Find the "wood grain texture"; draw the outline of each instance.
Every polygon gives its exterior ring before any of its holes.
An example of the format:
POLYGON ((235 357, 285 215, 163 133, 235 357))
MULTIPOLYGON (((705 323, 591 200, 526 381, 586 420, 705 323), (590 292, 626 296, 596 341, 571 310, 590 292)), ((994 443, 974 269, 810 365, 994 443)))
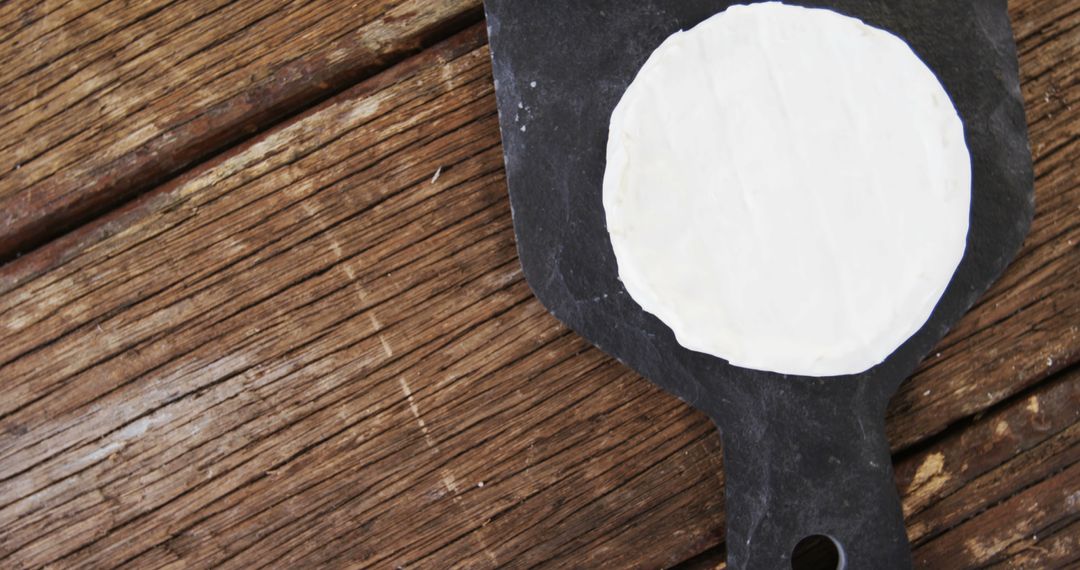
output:
POLYGON ((903 506, 912 544, 921 546, 988 507, 1007 498, 1018 489, 1029 487, 1080 460, 1080 393, 1080 369, 1074 368, 1052 381, 963 427, 915 454, 905 457, 895 465, 898 487, 904 491, 903 506))
MULTIPOLYGON (((675 565, 720 544, 724 530, 719 440, 709 422, 583 342, 546 314, 522 280, 516 261, 484 32, 476 27, 259 136, 98 221, 0 269, 0 550, 0 566, 252 567, 305 565, 395 567, 658 567, 675 565)), ((919 562, 931 568, 954 559, 1018 565, 1033 561, 1067 562, 1075 530, 1076 420, 1080 261, 1076 63, 1078 12, 1068 0, 1013 3, 1038 177, 1036 222, 1020 259, 905 386, 889 412, 897 475, 919 562), (1024 525, 1005 524, 1023 514, 1024 525)))
POLYGON ((984 417, 898 465, 899 483, 905 494, 904 505, 917 568, 938 568, 947 560, 951 568, 979 568, 1002 560, 1002 555, 1039 544, 1040 535, 1045 541, 1054 531, 1080 519, 1080 426, 1080 370, 1074 369, 1058 380, 984 417))
MULTIPOLYGON (((360 559, 379 566, 448 559, 490 564, 492 557, 525 561, 572 556, 588 540, 605 541, 653 508, 675 509, 700 521, 718 511, 719 495, 702 503, 702 486, 714 486, 719 471, 710 426, 568 333, 533 300, 518 271, 504 186, 488 56, 478 29, 394 69, 302 119, 275 131, 146 199, 123 227, 37 279, 5 281, 2 318, 5 389, 0 432, 0 564, 85 566, 176 561, 209 566, 245 566, 290 559, 337 564, 360 559), (685 453, 694 446, 712 446, 708 452, 685 453)), ((692 553, 691 546, 672 536, 672 548, 657 551, 673 561, 692 553)))
POLYGON ((0 260, 29 249, 145 190, 193 163, 267 127, 294 110, 340 90, 467 22, 480 19, 480 0, 354 0, 350 2, 261 0, 253 2, 222 0, 174 1, 91 0, 62 2, 9 2, 0 7, 0 216, 0 260))

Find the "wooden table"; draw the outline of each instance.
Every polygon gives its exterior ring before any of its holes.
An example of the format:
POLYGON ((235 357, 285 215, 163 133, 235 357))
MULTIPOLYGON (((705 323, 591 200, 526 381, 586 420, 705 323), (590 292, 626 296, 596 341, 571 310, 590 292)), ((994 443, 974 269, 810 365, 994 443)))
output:
MULTIPOLYGON (((524 282, 516 260, 480 0, 361 0, 356 2, 15 0, 0 4, 0 314, 0 567, 408 567, 722 567, 724 518, 720 441, 707 419, 592 348, 545 313, 524 282)), ((1077 565, 1080 554, 1080 208, 1080 4, 1075 0, 1013 0, 1009 4, 1020 48, 1022 75, 1037 175, 1037 216, 1024 250, 1008 272, 902 388, 888 413, 895 471, 919 568, 1047 568, 1077 565)))

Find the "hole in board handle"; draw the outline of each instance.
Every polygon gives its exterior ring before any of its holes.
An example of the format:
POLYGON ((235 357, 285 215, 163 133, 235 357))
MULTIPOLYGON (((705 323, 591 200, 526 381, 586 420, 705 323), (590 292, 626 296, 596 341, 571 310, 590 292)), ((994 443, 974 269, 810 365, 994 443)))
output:
POLYGON ((845 570, 846 562, 843 549, 839 543, 831 537, 824 535, 812 535, 802 539, 795 547, 792 554, 792 570, 845 570))

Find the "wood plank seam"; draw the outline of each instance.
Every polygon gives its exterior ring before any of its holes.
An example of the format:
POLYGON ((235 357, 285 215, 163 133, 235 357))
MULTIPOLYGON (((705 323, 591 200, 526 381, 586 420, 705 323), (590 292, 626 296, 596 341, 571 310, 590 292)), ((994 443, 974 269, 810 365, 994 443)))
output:
MULTIPOLYGON (((93 323, 88 323, 80 329, 71 329, 56 337, 51 339, 45 343, 14 357, 5 362, 2 366, 47 347, 60 341, 67 336, 80 330, 86 330, 93 323)), ((118 313, 129 308, 140 301, 151 298, 161 293, 177 283, 176 281, 171 283, 167 283, 158 289, 146 292, 141 298, 130 304, 126 304, 114 310, 112 314, 118 313)), ((408 190, 408 187, 401 190, 382 199, 357 214, 361 215, 408 190)), ((203 290, 214 285, 217 282, 211 281, 202 288, 191 291, 186 295, 174 301, 179 303, 196 295, 203 290)), ((132 347, 130 346, 125 346, 116 348, 113 354, 108 356, 110 358, 116 357, 132 347)), ((71 376, 75 376, 89 368, 97 365, 104 361, 99 361, 88 364, 86 368, 73 372, 71 376)), ((238 264, 251 257, 253 257, 260 252, 252 252, 248 255, 232 262, 238 264)), ((291 234, 284 234, 276 237, 270 245, 286 239, 291 234)), ((417 144, 424 144, 422 140, 397 151, 399 153, 403 153, 417 144)), ((19 410, 12 410, 0 414, 0 420, 18 411, 19 410)), ((320 231, 320 233, 330 229, 347 221, 347 219, 337 221, 334 225, 320 231)), ((336 180, 319 190, 320 191, 330 187, 341 180, 336 180)), ((489 118, 493 115, 486 116, 477 118, 474 122, 478 122, 489 118)), ((100 321, 108 320, 110 314, 108 312, 100 318, 100 321)), ((313 234, 299 243, 302 243, 315 237, 320 234, 313 234)), ((383 243, 383 241, 378 241, 369 247, 373 248, 383 243)), ((300 204, 299 198, 288 207, 300 204)), ((417 185, 423 181, 420 178, 415 181, 417 185)), ((62 388, 64 384, 59 384, 56 389, 62 388)), ((462 185, 471 181, 471 179, 462 182, 462 185)), ((30 405, 38 400, 34 400, 25 405, 30 405)), ((71 300, 69 304, 77 301, 77 298, 71 300)), ((356 253, 357 256, 365 252, 360 251, 356 253)), ((492 149, 496 147, 488 147, 485 151, 492 149)), ((130 278, 135 275, 127 275, 126 278, 130 278)), ((42 395, 42 397, 47 397, 48 393, 42 395)), ((102 287, 109 286, 106 282, 102 287)), ((167 331, 161 334, 166 334, 172 331, 167 331)), ((411 220, 406 220, 402 225, 406 223, 411 220)), ((252 227, 257 226, 257 221, 252 227)), ((202 250, 209 249, 212 245, 202 250)), ((466 160, 472 157, 466 157, 466 160)), ((279 255, 284 252, 278 252, 279 255)), ((290 287, 295 284, 289 284, 290 287)), ((58 381, 62 382, 63 378, 58 381)), ((448 137, 452 135, 444 135, 448 137)))
MULTIPOLYGON (((91 194, 70 195, 80 190, 72 186, 67 195, 57 195, 47 198, 43 205, 52 209, 39 222, 23 218, 8 222, 17 233, 0 234, 0 263, 9 261, 118 207, 230 147, 265 132, 276 124, 287 121, 347 90, 354 85, 393 66, 421 50, 466 29, 482 19, 479 4, 469 3, 461 12, 427 31, 415 47, 392 48, 388 55, 379 55, 373 62, 361 62, 361 68, 333 70, 333 76, 318 79, 317 86, 291 86, 271 93, 269 84, 260 87, 267 106, 253 114, 237 116, 234 123, 220 124, 213 132, 202 132, 203 127, 192 128, 193 122, 204 122, 209 116, 226 117, 244 101, 234 98, 221 102, 222 109, 212 108, 169 127, 172 133, 192 131, 197 136, 189 143, 206 147, 181 149, 173 154, 181 160, 178 164, 159 165, 159 171, 149 175, 126 171, 126 164, 141 155, 128 154, 98 168, 92 176, 113 180, 91 194)), ((203 47, 190 58, 219 46, 271 16, 271 12, 262 17, 203 47)), ((56 141, 21 163, 26 163, 51 152, 80 134, 71 132, 65 139, 56 141)), ((307 63, 297 56, 280 63, 280 73, 298 75, 290 66, 303 68, 307 63)), ((166 133, 166 137, 152 143, 143 155, 156 154, 153 145, 169 147, 178 135, 166 133)), ((166 93, 145 102, 127 114, 137 114, 161 102, 166 93)), ((127 24, 132 26, 169 8, 172 3, 159 7, 127 24)), ((346 40, 347 30, 330 37, 330 43, 346 40)), ((223 5, 200 15, 197 20, 207 18, 227 6, 223 5)), ((146 47, 146 51, 159 47, 169 38, 160 38, 158 43, 146 47)), ((308 29, 332 16, 324 14, 321 19, 309 24, 308 29)), ((63 114, 64 108, 54 108, 50 116, 63 114)), ((61 59, 75 50, 76 46, 55 57, 61 59)), ((305 29, 291 30, 291 37, 303 34, 305 29)), ((83 98, 69 105, 78 105, 92 94, 88 92, 83 98)), ((146 67, 139 72, 140 76, 151 71, 146 67)), ((68 79, 60 77, 55 84, 59 85, 68 79)), ((206 79, 213 81, 220 76, 211 75, 206 79)), ((54 176, 61 170, 53 170, 48 176, 54 176)), ((114 81, 123 81, 126 77, 116 77, 114 81)), ((188 21, 185 26, 193 25, 197 21, 188 21)), ((371 22, 360 22, 361 28, 371 22)), ((71 71, 76 74, 84 66, 71 71)), ((68 160, 80 160, 77 155, 68 160)), ((96 128, 108 129, 107 125, 96 128)))
MULTIPOLYGON (((123 427, 124 426, 121 426, 121 430, 123 427)), ((151 411, 152 413, 152 410, 151 411)))
MULTIPOLYGON (((182 398, 195 394, 194 391, 179 396, 164 403, 158 408, 151 409, 125 423, 114 428, 101 437, 106 437, 111 434, 117 432, 175 402, 182 398)), ((95 402, 106 397, 111 394, 157 370, 159 368, 154 368, 119 385, 108 392, 102 394, 88 404, 92 405, 95 402)), ((57 452, 52 455, 44 458, 37 463, 28 466, 21 471, 0 478, 0 483, 7 481, 51 459, 67 450, 67 448, 54 450, 57 452)), ((178 356, 183 356, 195 351, 204 346, 215 341, 231 332, 227 330, 216 336, 209 338, 203 343, 192 348, 188 351, 178 356)), ((213 383, 202 386, 198 390, 205 390, 213 388, 214 385, 225 382, 245 372, 242 370, 217 380, 213 383)), ((313 304, 329 296, 351 287, 347 284, 339 288, 331 291, 323 296, 311 299, 299 308, 313 304)), ((234 314, 239 314, 266 300, 264 299, 252 302, 238 309, 234 314)), ((315 337, 300 345, 296 346, 293 350, 297 351, 301 350, 306 346, 318 341, 322 337, 315 337)), ((304 281, 311 278, 311 275, 294 283, 288 284, 282 289, 288 289, 302 285, 304 281)), ((375 309, 384 304, 391 302, 389 299, 363 308, 364 311, 375 309)), ((148 340, 147 342, 152 342, 161 336, 167 336, 175 327, 163 333, 148 340)), ((360 313, 356 313, 345 316, 342 320, 354 317, 360 313)), ((356 342, 361 342, 370 338, 370 336, 358 339, 356 342)), ((463 247, 451 253, 457 253, 467 248, 463 247)), ((451 230, 456 226, 452 226, 442 231, 447 231, 451 230)), ((464 184, 468 182, 468 180, 461 183, 464 184)), ((7 505, 0 505, 1 508, 7 505)), ((393 322, 389 325, 397 324, 393 322)), ((358 255, 363 252, 357 252, 358 255)), ((467 328, 464 332, 468 332, 467 328)), ((1 455, 0 459, 4 459, 1 455)))
POLYGON ((894 462, 902 462, 922 453, 938 444, 953 432, 963 431, 965 427, 977 422, 983 417, 1000 411, 1016 405, 1020 402, 1031 397, 1031 395, 1059 382, 1064 382, 1066 378, 1080 369, 1080 363, 1075 363, 1050 375, 1040 383, 1030 386, 975 414, 961 418, 950 424, 948 428, 913 445, 896 449, 893 453, 894 462))
MULTIPOLYGON (((1008 401, 987 410, 976 417, 968 418, 966 423, 977 424, 983 417, 999 415, 1012 408, 1019 408, 1023 402, 1029 401, 1037 394, 1045 393, 1065 383, 1075 383, 1080 367, 1074 366, 1038 385, 1033 387, 1024 394, 1015 396, 1008 401)), ((931 534, 916 537, 915 544, 920 545, 933 539, 964 523, 978 513, 958 520, 947 526, 936 530, 931 534)), ((1043 437, 1030 448, 1020 451, 1025 454, 1066 432, 1071 426, 1061 426, 1058 430, 1042 432, 1043 437)), ((920 452, 895 458, 894 463, 900 463, 927 452, 940 444, 946 438, 942 437, 926 446, 920 452)), ((1011 490, 1011 494, 999 500, 1000 503, 1045 479, 1053 476, 1052 472, 1042 479, 1011 490)), ((1006 469, 1009 461, 1015 461, 1014 457, 1005 463, 980 472, 972 473, 972 479, 977 480, 993 470, 1006 469)), ((961 489, 955 489, 948 493, 935 496, 935 502, 946 501, 961 489)), ((916 516, 920 511, 906 512, 906 516, 916 516)), ((951 433, 957 433, 960 429, 952 429, 951 433)))
MULTIPOLYGON (((327 440, 343 432, 351 426, 351 424, 329 436, 305 447, 300 451, 274 465, 272 469, 279 468, 321 444, 327 440)), ((309 414, 299 418, 292 422, 281 426, 276 430, 266 435, 266 438, 269 438, 276 434, 281 432, 311 416, 320 410, 329 407, 335 403, 331 401, 322 408, 313 411, 309 414)), ((247 448, 258 444, 262 440, 254 440, 244 447, 229 453, 231 454, 240 453, 247 448)), ((148 511, 136 518, 126 522, 118 528, 122 527, 135 522, 144 516, 148 516, 155 511, 148 511)), ((187 490, 182 494, 173 499, 173 501, 181 499, 185 495, 198 490, 201 486, 187 490)), ((414 349, 418 351, 431 345, 437 342, 439 338, 414 349)), ((229 494, 240 492, 244 489, 244 485, 229 492, 229 494)), ((395 402, 391 402, 387 407, 392 407, 395 405, 399 405, 403 402, 400 400, 395 402)), ((506 284, 505 289, 509 289, 518 283, 506 284)), ((73 551, 68 556, 76 555, 78 551, 73 551)), ((93 543, 84 546, 85 549, 91 547, 93 543)), ((451 342, 454 339, 449 339, 444 344, 451 342)), ((157 507, 160 508, 166 506, 168 503, 157 507)), ((401 358, 408 355, 409 353, 401 355, 401 358)), ((360 418, 356 421, 361 421, 365 418, 360 418)), ((52 561, 57 563, 60 559, 52 561)), ((251 515, 255 517, 258 513, 251 515)), ((318 339, 312 339, 313 342, 318 339)), ((362 342, 362 339, 356 342, 362 342)), ((4 560, 0 557, 0 561, 4 560)), ((390 382, 388 379, 386 382, 390 382)), ((287 498, 281 500, 286 500, 287 498)))
MULTIPOLYGON (((263 439, 271 437, 275 434, 288 428, 289 427, 310 416, 310 415, 302 417, 293 422, 293 423, 281 426, 279 429, 266 435, 263 439)), ((238 453, 243 452, 246 448, 256 444, 261 440, 254 440, 248 444, 245 448, 241 448, 231 453, 238 453)), ((437 339, 432 341, 428 344, 417 348, 416 350, 422 350, 423 348, 427 348, 431 344, 436 342, 441 339, 437 339)), ((396 405, 400 404, 400 400, 395 402, 391 402, 388 407, 392 407, 396 405)), ((290 460, 283 460, 282 463, 274 467, 280 467, 280 465, 288 462, 290 460)), ((442 344, 444 345, 450 342, 453 342, 453 339, 451 339, 442 344)), ((241 491, 243 487, 236 489, 236 491, 241 491)), ((402 355, 402 357, 409 355, 407 353, 402 355)), ((361 421, 364 419, 362 417, 357 421, 361 421)), ((314 410, 316 411, 311 413, 315 413, 319 410, 314 410)), ((333 404, 332 401, 328 406, 333 404)), ((152 513, 151 511, 146 514, 152 513)), ((362 341, 356 341, 361 343, 362 341)))
MULTIPOLYGON (((281 165, 277 166, 273 169, 262 173, 252 179, 245 181, 245 183, 251 183, 270 176, 287 169, 298 163, 299 161, 312 155, 318 150, 338 140, 344 133, 338 137, 334 137, 317 147, 291 156, 289 160, 281 165)), ((239 204, 239 205, 232 210, 225 212, 220 216, 208 219, 204 222, 195 227, 195 229, 207 226, 221 218, 243 207, 252 205, 249 203, 239 204)), ((415 98, 404 98, 400 101, 395 103, 395 106, 388 111, 392 112, 405 106, 405 105, 420 100, 415 98)), ((354 152, 343 158, 339 162, 368 150, 371 150, 375 143, 371 145, 359 148, 354 152)), ((12 284, 12 288, 5 289, 7 291, 12 291, 28 283, 27 281, 17 281, 12 284)), ((121 253, 130 249, 146 241, 151 238, 147 238, 131 245, 115 253, 121 253)), ((186 257, 203 250, 217 243, 215 242, 206 247, 190 252, 185 252, 186 257)), ((199 207, 210 206, 221 197, 216 197, 205 204, 199 204, 199 207)), ((236 171, 220 181, 223 182, 228 182, 232 176, 241 174, 236 171)), ((20 305, 14 305, 5 308, 5 312, 10 309, 16 308, 20 305)), ((28 294, 25 302, 30 302, 32 297, 28 294)), ((53 315, 57 311, 53 311, 45 317, 53 315)), ((368 123, 363 123, 357 126, 362 127, 368 123)), ((65 306, 58 306, 57 310, 61 309, 65 306)), ((179 206, 171 205, 172 209, 179 206)), ((375 121, 375 118, 370 119, 375 121)), ((296 203, 300 202, 297 199, 296 203)), ((334 182, 341 182, 339 180, 334 182)), ((416 127, 412 127, 411 130, 416 127)))
MULTIPOLYGON (((261 173, 245 183, 255 182, 261 179, 270 177, 295 165, 300 161, 310 156, 327 145, 337 141, 339 137, 333 137, 320 146, 297 153, 287 161, 271 170, 261 173)), ((205 227, 234 212, 244 207, 251 206, 253 203, 243 203, 231 210, 227 211, 216 217, 209 217, 204 221, 193 228, 195 230, 205 227)), ((211 248, 217 245, 228 237, 222 235, 217 241, 211 242, 202 247, 189 251, 183 252, 182 260, 211 248)), ((408 103, 418 102, 418 97, 402 98, 399 104, 387 111, 394 112, 405 107, 408 103)), ((73 299, 66 304, 57 306, 51 311, 42 315, 41 320, 54 316, 61 310, 77 300, 73 299)), ((23 302, 6 307, 0 316, 12 309, 19 308, 22 304, 32 302, 33 297, 28 294, 23 302)), ((340 159, 339 163, 351 157, 371 149, 375 143, 371 145, 359 148, 354 152, 340 159)), ((141 240, 117 252, 121 253, 148 241, 141 240)), ((99 288, 110 286, 122 277, 117 276, 114 280, 102 283, 99 288)), ((233 176, 237 176, 241 173, 236 172, 221 180, 221 182, 228 182, 233 176)), ((216 198, 198 206, 205 207, 212 205, 218 199, 216 198)), ((139 276, 143 272, 135 272, 126 277, 139 276)), ((298 205, 302 199, 297 199, 289 205, 298 205)), ((179 202, 169 207, 174 209, 181 207, 179 202)), ((331 182, 326 186, 343 181, 339 179, 331 182)), ((22 285, 16 284, 14 288, 8 291, 16 290, 22 285)), ((363 123, 357 127, 363 127, 367 123, 363 123)), ((254 222, 251 227, 258 225, 254 222)), ((410 130, 418 128, 414 126, 410 130)), ((170 286, 176 284, 170 282, 170 286)), ((340 136, 344 136, 343 132, 340 136)))
MULTIPOLYGON (((1021 486, 1011 490, 1010 494, 989 505, 986 510, 992 509, 1007 502, 1031 489, 1039 486, 1063 473, 1069 466, 1065 466, 1026 483, 1021 486)), ((958 520, 949 526, 938 529, 914 542, 913 547, 918 548, 930 543, 957 527, 965 524, 981 513, 973 513, 958 520)), ((948 499, 954 495, 945 495, 941 500, 948 499)), ((1005 464, 1001 468, 1008 469, 1011 465, 1005 464)), ((1070 439, 1075 440, 1075 434, 1070 434, 1070 439)), ((978 479, 973 484, 978 484, 978 479)))

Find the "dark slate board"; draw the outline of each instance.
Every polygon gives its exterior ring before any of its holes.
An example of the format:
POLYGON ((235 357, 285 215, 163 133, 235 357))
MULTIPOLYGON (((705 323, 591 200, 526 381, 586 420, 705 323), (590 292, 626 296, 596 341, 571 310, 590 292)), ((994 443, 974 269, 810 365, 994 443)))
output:
POLYGON ((902 36, 941 79, 962 116, 973 163, 973 198, 967 250, 955 277, 926 325, 883 363, 862 374, 822 379, 774 374, 735 367, 718 358, 683 349, 666 326, 636 305, 621 285, 606 230, 601 198, 608 121, 612 110, 646 58, 671 33, 688 28, 736 3, 717 0, 544 0, 486 0, 486 8, 514 224, 523 271, 536 296, 561 321, 656 384, 712 416, 723 436, 729 566, 734 569, 787 567, 795 544, 806 535, 825 534, 838 541, 850 569, 910 568, 910 554, 893 479, 883 420, 887 401, 919 362, 1001 273, 1021 245, 1033 215, 1032 167, 1019 86, 1016 52, 1004 0, 825 0, 788 3, 829 8, 902 36))

